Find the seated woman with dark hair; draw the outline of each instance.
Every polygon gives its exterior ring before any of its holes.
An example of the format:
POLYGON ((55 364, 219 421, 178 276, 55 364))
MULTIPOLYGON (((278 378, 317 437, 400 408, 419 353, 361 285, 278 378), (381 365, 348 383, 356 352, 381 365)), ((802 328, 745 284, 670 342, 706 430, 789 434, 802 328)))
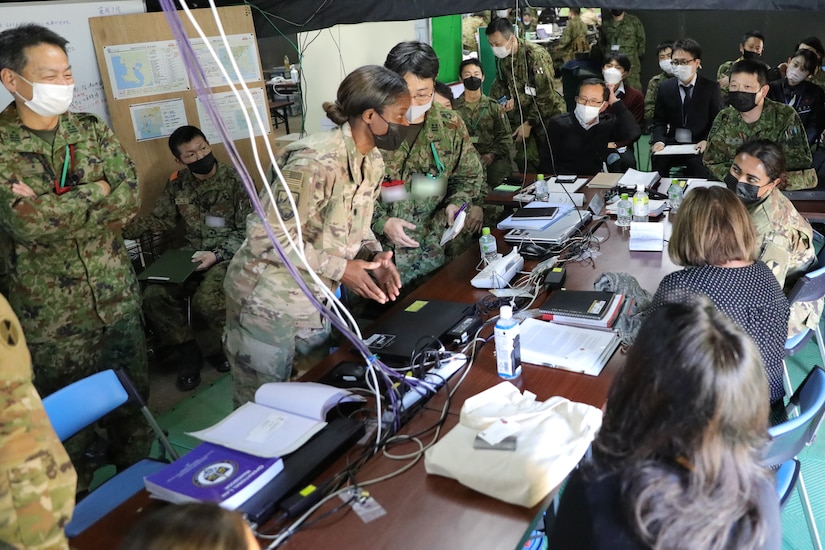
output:
POLYGON ((654 311, 642 326, 646 339, 630 349, 624 369, 615 378, 608 397, 603 424, 592 446, 592 458, 571 475, 549 537, 551 550, 635 549, 769 550, 782 548, 778 498, 769 472, 759 465, 760 452, 767 439, 768 401, 760 355, 750 338, 703 296, 691 303, 665 304, 654 311))
POLYGON ((667 275, 661 282, 652 302, 652 308, 669 302, 690 300, 694 294, 703 294, 752 338, 760 351, 770 390, 770 402, 780 404, 784 395, 783 378, 783 361, 789 314, 788 302, 771 270, 762 262, 755 261, 756 239, 750 216, 741 201, 730 191, 722 187, 694 188, 686 196, 673 223, 673 229, 668 248, 673 261, 686 269, 667 275))

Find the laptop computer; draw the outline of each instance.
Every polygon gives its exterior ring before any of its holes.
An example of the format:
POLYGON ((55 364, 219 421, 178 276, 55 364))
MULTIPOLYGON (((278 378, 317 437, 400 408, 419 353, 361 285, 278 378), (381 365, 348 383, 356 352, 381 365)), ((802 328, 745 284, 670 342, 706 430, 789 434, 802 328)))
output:
POLYGON ((592 220, 592 213, 588 210, 575 210, 575 209, 565 214, 559 221, 542 230, 511 229, 504 237, 505 241, 512 244, 527 243, 534 243, 556 245, 561 244, 573 236, 575 232, 592 220))
POLYGON ((433 338, 443 342, 442 337, 465 317, 472 314, 475 306, 470 304, 436 300, 416 300, 399 312, 374 324, 365 335, 365 342, 371 351, 377 354, 382 361, 393 366, 405 366, 409 364, 410 358, 414 351, 419 351, 429 345, 433 345, 433 338))

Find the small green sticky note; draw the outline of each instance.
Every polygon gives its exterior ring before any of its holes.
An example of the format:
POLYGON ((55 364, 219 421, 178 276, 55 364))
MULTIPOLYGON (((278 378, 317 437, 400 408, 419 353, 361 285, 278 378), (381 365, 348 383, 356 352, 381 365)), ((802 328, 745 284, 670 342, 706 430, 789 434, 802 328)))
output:
POLYGON ((311 484, 306 487, 300 491, 300 495, 305 497, 312 493, 316 490, 316 487, 311 484))
POLYGON ((518 185, 502 184, 494 188, 494 190, 499 191, 513 192, 518 191, 522 188, 518 185))
POLYGON ((428 302, 428 301, 421 300, 417 300, 408 306, 405 310, 405 311, 410 312, 417 312, 421 310, 428 302))

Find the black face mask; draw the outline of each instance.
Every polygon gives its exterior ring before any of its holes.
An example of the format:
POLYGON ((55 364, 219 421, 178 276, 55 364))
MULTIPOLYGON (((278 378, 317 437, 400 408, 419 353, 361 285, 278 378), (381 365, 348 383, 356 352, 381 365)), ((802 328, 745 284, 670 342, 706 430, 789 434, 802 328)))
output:
POLYGON ((735 108, 738 112, 748 112, 756 107, 756 98, 757 92, 730 91, 728 95, 728 104, 735 108))
POLYGON ((201 175, 206 175, 210 173, 216 164, 216 160, 212 152, 194 162, 187 164, 187 168, 194 174, 201 175))
POLYGON ((379 114, 378 116, 388 124, 388 129, 386 133, 382 135, 376 135, 373 131, 373 137, 376 147, 389 151, 397 150, 404 141, 404 136, 401 130, 400 125, 389 122, 379 114))
POLYGON ((760 198, 758 195, 760 188, 756 186, 743 182, 738 181, 736 177, 729 173, 725 178, 725 182, 728 188, 735 191, 736 195, 747 208, 758 204, 765 200, 766 196, 760 198))
POLYGON ((746 60, 760 59, 761 55, 761 54, 754 52, 746 50, 743 50, 742 54, 742 58, 746 60))
POLYGON ((481 79, 477 77, 469 77, 462 80, 465 89, 472 91, 476 91, 481 87, 482 83, 481 79))
POLYGON ((621 16, 624 12, 624 10, 618 9, 611 9, 610 11, 612 15, 616 17, 621 16))

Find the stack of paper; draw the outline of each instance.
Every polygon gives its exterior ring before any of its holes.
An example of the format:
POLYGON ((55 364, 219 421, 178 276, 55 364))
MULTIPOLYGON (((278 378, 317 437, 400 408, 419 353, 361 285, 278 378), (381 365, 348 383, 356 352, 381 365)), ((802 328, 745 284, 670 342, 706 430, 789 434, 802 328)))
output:
POLYGON ((563 218, 565 214, 573 210, 573 204, 533 201, 521 209, 521 211, 528 209, 554 207, 558 208, 558 212, 556 216, 551 219, 520 219, 511 215, 506 218, 497 224, 498 228, 504 230, 515 229, 543 230, 559 220, 563 218))
POLYGON ((618 335, 614 332, 557 324, 530 318, 524 321, 520 327, 521 356, 522 362, 568 370, 593 376, 598 376, 620 343, 618 335))
POLYGON ((618 182, 624 174, 618 173, 601 172, 595 175, 588 184, 588 188, 607 188, 607 189, 615 187, 618 182))
POLYGON ((620 186, 636 188, 640 183, 644 188, 648 188, 654 184, 660 177, 657 172, 641 172, 631 168, 619 179, 618 183, 620 186))
POLYGON ((664 225, 660 223, 638 222, 632 222, 630 228, 630 234, 629 249, 632 251, 662 251, 664 239, 664 225))
POLYGON ((696 148, 696 144, 678 144, 674 145, 669 145, 665 146, 662 150, 655 152, 654 155, 694 155, 699 154, 696 148))

